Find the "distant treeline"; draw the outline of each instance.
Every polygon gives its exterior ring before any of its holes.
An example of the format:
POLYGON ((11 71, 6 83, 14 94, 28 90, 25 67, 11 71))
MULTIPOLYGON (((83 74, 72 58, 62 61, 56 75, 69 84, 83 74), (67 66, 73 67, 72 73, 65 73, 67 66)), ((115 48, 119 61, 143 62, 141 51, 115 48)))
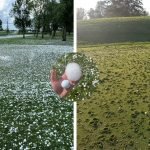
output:
POLYGON ((95 8, 90 8, 90 9, 87 13, 84 8, 78 8, 77 13, 77 19, 80 20, 86 19, 87 17, 91 19, 95 18, 112 17, 120 17, 137 16, 145 16, 149 14, 144 10, 143 5, 143 4, 142 0, 102 0, 98 1, 95 8))
POLYGON ((25 36, 26 31, 31 29, 35 34, 37 38, 40 32, 42 34, 42 38, 44 38, 44 34, 45 34, 49 33, 52 38, 54 38, 58 29, 62 31, 62 40, 66 42, 66 38, 67 32, 69 33, 73 32, 73 0, 25 0, 16 0, 14 4, 13 3, 11 11, 10 13, 11 17, 14 17, 14 23, 15 27, 19 29, 23 35, 23 39, 25 36))

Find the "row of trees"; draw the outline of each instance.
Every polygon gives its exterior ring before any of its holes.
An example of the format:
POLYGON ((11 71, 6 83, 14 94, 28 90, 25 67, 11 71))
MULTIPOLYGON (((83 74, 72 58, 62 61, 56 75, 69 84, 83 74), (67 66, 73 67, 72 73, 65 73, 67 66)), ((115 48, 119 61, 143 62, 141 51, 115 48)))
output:
POLYGON ((82 8, 78 8, 78 12, 77 16, 78 20, 82 20, 83 19, 88 15, 89 18, 95 18, 110 17, 114 17, 137 16, 141 16, 148 15, 148 13, 144 10, 142 0, 102 0, 97 2, 95 9, 91 8, 86 15, 86 11, 82 8))
POLYGON ((58 29, 62 30, 62 40, 65 41, 66 41, 66 33, 69 32, 69 33, 73 31, 73 0, 60 0, 59 2, 56 0, 16 0, 10 13, 11 16, 14 17, 14 23, 17 28, 22 32, 23 36, 23 38, 25 38, 25 34, 27 29, 32 29, 37 37, 41 31, 42 35, 42 38, 44 38, 44 35, 48 33, 54 38, 58 29))

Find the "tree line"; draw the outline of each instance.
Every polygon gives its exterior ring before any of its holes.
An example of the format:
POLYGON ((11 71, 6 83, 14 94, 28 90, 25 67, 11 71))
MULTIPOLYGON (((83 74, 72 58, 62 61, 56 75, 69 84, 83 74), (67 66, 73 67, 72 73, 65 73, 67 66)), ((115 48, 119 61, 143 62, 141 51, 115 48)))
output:
POLYGON ((95 8, 89 8, 91 9, 87 12, 83 9, 85 8, 78 8, 77 13, 77 19, 80 20, 84 19, 88 16, 91 19, 95 18, 112 17, 119 17, 136 16, 145 16, 149 14, 144 10, 143 5, 143 4, 142 0, 100 0, 102 1, 98 1, 95 8))
POLYGON ((14 24, 19 30, 23 35, 23 39, 25 36, 27 29, 33 31, 35 36, 38 37, 40 32, 42 35, 43 39, 45 34, 49 34, 52 38, 54 38, 56 34, 57 29, 58 30, 62 31, 62 40, 66 42, 66 36, 68 31, 69 35, 73 30, 73 0, 59 0, 59 3, 58 0, 16 0, 12 7, 12 9, 10 13, 11 17, 14 17, 14 24))

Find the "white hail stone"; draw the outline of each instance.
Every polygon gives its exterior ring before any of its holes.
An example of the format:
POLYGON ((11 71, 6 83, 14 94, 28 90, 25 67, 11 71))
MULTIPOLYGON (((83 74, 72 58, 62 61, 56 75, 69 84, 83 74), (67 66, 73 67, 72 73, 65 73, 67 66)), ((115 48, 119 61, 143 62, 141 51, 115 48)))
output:
POLYGON ((68 89, 70 86, 70 84, 68 80, 64 80, 61 82, 61 86, 66 89, 68 89))
POLYGON ((82 73, 81 68, 79 65, 80 64, 74 63, 69 63, 66 67, 65 73, 66 73, 68 79, 72 81, 78 81, 81 77, 82 73))

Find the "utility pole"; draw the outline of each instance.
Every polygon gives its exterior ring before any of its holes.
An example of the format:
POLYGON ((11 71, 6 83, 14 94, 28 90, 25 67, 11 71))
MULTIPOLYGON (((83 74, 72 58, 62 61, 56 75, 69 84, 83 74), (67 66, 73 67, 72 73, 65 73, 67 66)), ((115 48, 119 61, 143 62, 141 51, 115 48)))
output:
POLYGON ((9 28, 8 21, 8 17, 7 20, 7 30, 6 28, 7 32, 7 36, 9 33, 9 28))

